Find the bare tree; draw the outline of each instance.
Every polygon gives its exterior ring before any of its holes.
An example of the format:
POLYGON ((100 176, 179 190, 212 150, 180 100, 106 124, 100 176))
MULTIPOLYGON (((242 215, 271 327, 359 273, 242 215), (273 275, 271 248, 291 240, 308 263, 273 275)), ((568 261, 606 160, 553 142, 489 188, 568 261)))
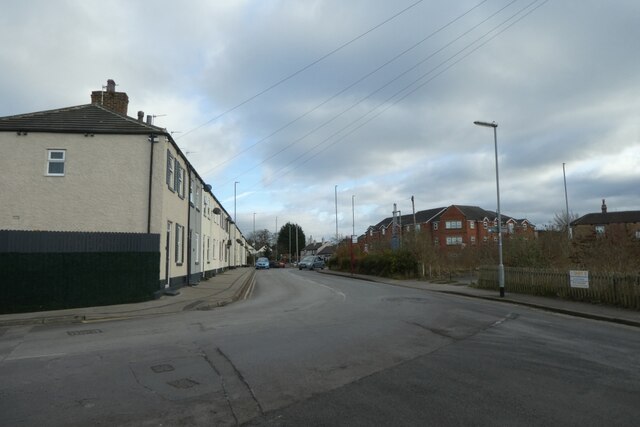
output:
MULTIPOLYGON (((566 231, 568 226, 567 221, 567 215, 565 210, 555 213, 552 223, 552 228, 557 231, 566 231)), ((574 221, 581 217, 579 214, 570 211, 569 216, 569 224, 574 221)))

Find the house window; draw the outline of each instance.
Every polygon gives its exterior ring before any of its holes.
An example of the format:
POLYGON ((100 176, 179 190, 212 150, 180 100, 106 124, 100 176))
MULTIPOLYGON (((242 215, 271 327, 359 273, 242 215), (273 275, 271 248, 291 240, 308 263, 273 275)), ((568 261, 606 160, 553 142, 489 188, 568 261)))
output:
POLYGON ((65 176, 65 168, 66 150, 47 150, 48 155, 47 160, 47 171, 46 175, 51 176, 65 176))
POLYGON ((605 226, 603 225, 596 225, 595 228, 595 233, 598 235, 604 235, 605 231, 605 226))
POLYGON ((476 243, 476 237, 474 236, 470 236, 470 241, 472 245, 476 243))
POLYGON ((527 230, 528 225, 525 221, 522 225, 523 230, 527 230))
POLYGON ((438 230, 438 222, 436 221, 437 222, 433 222, 433 228, 434 232, 436 230, 438 230))
POLYGON ((636 229, 635 234, 636 239, 640 239, 640 230, 637 230, 636 229))
POLYGON ((195 202, 194 195, 195 197, 194 188, 194 181, 192 180, 190 180, 189 197, 190 204, 193 206, 195 202))
POLYGON ((458 220, 454 220, 456 221, 446 221, 445 224, 445 228, 448 229, 461 229, 462 227, 462 221, 458 220))
POLYGON ((434 245, 438 246, 439 244, 439 238, 437 237, 435 238, 434 239, 434 245))
POLYGON ((514 232, 514 225, 513 223, 509 223, 507 224, 508 232, 508 233, 513 234, 514 232))
POLYGON ((469 221, 469 228, 471 229, 475 229, 475 221, 469 221))
POLYGON ((383 227, 381 231, 383 236, 384 234, 385 236, 386 229, 384 228, 383 227))
POLYGON ((486 219, 483 222, 483 228, 486 229, 488 228, 488 223, 486 219))
POLYGON ((185 185, 184 180, 185 175, 185 171, 180 164, 176 158, 175 161, 175 166, 174 187, 174 191, 178 192, 179 197, 184 198, 185 185))
POLYGON ((498 237, 496 236, 493 237, 494 242, 497 242, 498 241, 498 237))
POLYGON ((206 256, 207 262, 208 264, 211 260, 211 255, 210 251, 211 247, 210 242, 210 238, 208 235, 206 238, 206 256))
POLYGON ((446 239, 446 244, 449 245, 462 245, 463 241, 461 236, 447 236, 446 239))
POLYGON ((488 237, 486 236, 483 237, 483 242, 486 243, 488 242, 488 237))
POLYGON ((166 182, 168 187, 171 191, 175 191, 174 176, 174 158, 170 151, 168 149, 167 151, 167 155, 166 178, 166 182))
POLYGON ((415 229, 415 231, 419 232, 421 228, 421 225, 420 224, 416 224, 415 229))
POLYGON ((184 238, 184 227, 179 224, 176 224, 175 252, 175 260, 177 265, 182 265, 184 258, 183 250, 184 244, 183 246, 184 238))

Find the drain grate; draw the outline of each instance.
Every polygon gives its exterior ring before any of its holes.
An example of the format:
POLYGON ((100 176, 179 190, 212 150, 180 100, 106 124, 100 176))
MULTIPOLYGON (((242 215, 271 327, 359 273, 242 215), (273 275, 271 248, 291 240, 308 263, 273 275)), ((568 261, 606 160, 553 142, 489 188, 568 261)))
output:
POLYGON ((67 334, 71 336, 81 335, 85 335, 102 333, 103 331, 99 329, 89 329, 87 330, 67 331, 67 334))
POLYGON ((159 373, 175 371, 173 370, 175 369, 172 365, 168 364, 159 364, 161 365, 157 365, 151 366, 151 370, 155 373, 159 373))

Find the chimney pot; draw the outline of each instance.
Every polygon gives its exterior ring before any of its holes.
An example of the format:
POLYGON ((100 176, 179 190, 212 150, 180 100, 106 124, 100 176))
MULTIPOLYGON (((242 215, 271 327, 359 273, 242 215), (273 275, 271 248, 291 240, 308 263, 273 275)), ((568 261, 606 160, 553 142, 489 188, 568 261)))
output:
POLYGON ((153 119, 152 115, 147 115, 146 123, 149 125, 150 125, 154 124, 152 123, 153 119))
POLYGON ((138 121, 143 122, 144 118, 144 111, 138 111, 138 121))
POLYGON ((605 203, 605 199, 602 199, 602 204, 601 209, 603 214, 606 214, 607 212, 607 205, 605 203))
POLYGON ((114 80, 113 79, 109 79, 107 82, 107 92, 112 93, 116 92, 115 91, 116 84, 114 80))

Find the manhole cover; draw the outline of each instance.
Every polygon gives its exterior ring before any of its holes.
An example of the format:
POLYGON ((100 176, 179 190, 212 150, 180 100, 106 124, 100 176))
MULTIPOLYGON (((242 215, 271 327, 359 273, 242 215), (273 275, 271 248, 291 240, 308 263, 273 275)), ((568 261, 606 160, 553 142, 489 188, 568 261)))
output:
POLYGON ((168 372, 174 371, 174 367, 172 365, 168 364, 159 364, 161 365, 157 365, 151 366, 151 370, 155 373, 159 373, 168 372))
POLYGON ((102 330, 98 329, 89 329, 87 330, 67 331, 67 334, 71 336, 82 335, 95 334, 102 333, 102 330))
POLYGON ((182 378, 184 379, 180 379, 169 382, 167 382, 167 384, 173 387, 180 389, 189 389, 197 385, 199 385, 199 383, 195 381, 188 378, 182 378))

